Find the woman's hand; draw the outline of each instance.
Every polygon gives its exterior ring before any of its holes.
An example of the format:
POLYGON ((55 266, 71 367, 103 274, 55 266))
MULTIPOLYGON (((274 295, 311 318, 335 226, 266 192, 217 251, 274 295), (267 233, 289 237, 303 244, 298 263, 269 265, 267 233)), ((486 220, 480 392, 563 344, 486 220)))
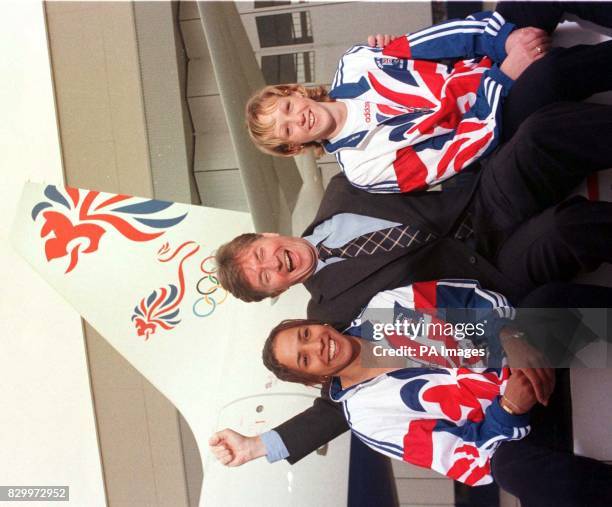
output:
POLYGON ((548 405, 548 400, 553 392, 555 384, 554 370, 550 367, 549 363, 542 353, 526 341, 523 334, 513 328, 505 327, 500 331, 500 339, 508 360, 509 365, 513 374, 519 372, 523 374, 531 384, 532 388, 537 400, 544 405, 548 405))
POLYGON ((515 50, 520 47, 526 48, 534 45, 541 44, 542 49, 549 49, 551 40, 548 34, 544 30, 533 27, 528 27, 515 30, 506 38, 505 49, 507 54, 515 50))
POLYGON ((502 407, 507 406, 514 414, 519 415, 528 412, 535 404, 537 400, 530 381, 520 370, 512 373, 508 381, 501 401, 502 407))
POLYGON ((523 73, 525 69, 535 61, 544 56, 550 48, 551 43, 550 38, 546 32, 540 29, 530 27, 516 30, 509 35, 506 41, 505 47, 507 55, 500 68, 511 79, 516 80, 523 73))
POLYGON ((266 455, 266 448, 259 436, 247 437, 236 432, 230 429, 224 429, 212 435, 209 441, 209 445, 214 455, 223 465, 233 467, 242 465, 252 460, 260 457, 266 455))
POLYGON ((367 42, 369 46, 382 48, 398 37, 397 35, 381 34, 374 35, 368 35, 367 42))

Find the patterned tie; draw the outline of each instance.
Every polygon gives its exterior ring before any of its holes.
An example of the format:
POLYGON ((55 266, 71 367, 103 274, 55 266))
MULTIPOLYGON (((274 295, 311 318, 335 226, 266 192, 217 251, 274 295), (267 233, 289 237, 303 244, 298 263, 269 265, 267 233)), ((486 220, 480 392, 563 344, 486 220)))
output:
POLYGON ((461 241, 466 241, 471 239, 474 235, 474 231, 471 212, 466 211, 456 227, 453 232, 454 238, 461 241))
POLYGON ((381 251, 388 252, 396 248, 415 248, 436 238, 436 234, 426 233, 408 225, 399 225, 393 227, 371 232, 360 236, 348 242, 341 247, 329 248, 322 244, 322 242, 317 245, 317 249, 320 260, 325 261, 332 257, 345 258, 354 258, 363 255, 371 255, 381 251))

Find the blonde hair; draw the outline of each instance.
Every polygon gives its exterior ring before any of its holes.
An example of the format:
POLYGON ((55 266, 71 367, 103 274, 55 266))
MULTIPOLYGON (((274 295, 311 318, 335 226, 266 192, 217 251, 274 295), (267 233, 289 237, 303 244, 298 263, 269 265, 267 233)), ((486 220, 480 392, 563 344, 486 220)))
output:
POLYGON ((313 148, 317 157, 321 156, 324 152, 322 144, 316 140, 298 146, 287 143, 275 137, 273 132, 274 122, 263 123, 259 118, 263 115, 269 115, 275 111, 278 99, 295 93, 318 102, 332 102, 324 86, 308 87, 298 84, 284 84, 267 86, 256 92, 249 100, 246 106, 246 122, 250 137, 256 146, 265 153, 277 156, 293 156, 301 153, 304 149, 313 148))

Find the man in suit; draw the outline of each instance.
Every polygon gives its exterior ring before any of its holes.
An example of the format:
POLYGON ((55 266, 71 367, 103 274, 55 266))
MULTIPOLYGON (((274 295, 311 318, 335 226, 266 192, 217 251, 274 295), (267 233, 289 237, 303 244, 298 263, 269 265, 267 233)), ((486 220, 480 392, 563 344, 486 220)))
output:
MULTIPOLYGON (((511 142, 498 149, 480 171, 476 168, 455 177, 443 191, 387 195, 369 194, 353 187, 340 175, 332 179, 314 221, 300 239, 269 234, 244 236, 218 252, 220 282, 238 297, 248 301, 276 295, 295 283, 303 283, 313 296, 308 306, 308 317, 331 323, 340 328, 348 323, 374 294, 395 287, 399 284, 443 278, 474 278, 485 288, 502 293, 515 304, 536 287, 553 281, 569 279, 583 269, 593 269, 603 262, 612 262, 612 203, 591 202, 577 196, 561 202, 588 173, 612 166, 612 106, 560 103, 540 110, 525 122, 511 142), (397 227, 414 239, 393 248, 375 248, 373 253, 345 256, 337 250, 373 232, 388 231, 397 227)), ((227 429, 213 437, 210 445, 219 445, 221 441, 235 449, 236 463, 266 454, 271 461, 285 458, 292 464, 347 429, 344 417, 328 399, 318 398, 312 407, 264 435, 247 439, 227 429)))

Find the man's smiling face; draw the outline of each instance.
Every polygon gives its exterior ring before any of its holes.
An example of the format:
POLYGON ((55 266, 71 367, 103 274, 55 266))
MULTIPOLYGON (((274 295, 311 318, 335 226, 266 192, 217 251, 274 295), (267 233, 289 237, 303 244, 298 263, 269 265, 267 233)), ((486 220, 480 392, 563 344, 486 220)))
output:
POLYGON ((307 241, 301 238, 286 236, 270 233, 264 233, 261 237, 249 245, 238 257, 238 263, 248 284, 255 290, 272 295, 279 294, 293 285, 304 281, 311 276, 315 269, 317 261, 317 253, 313 246, 307 241))

